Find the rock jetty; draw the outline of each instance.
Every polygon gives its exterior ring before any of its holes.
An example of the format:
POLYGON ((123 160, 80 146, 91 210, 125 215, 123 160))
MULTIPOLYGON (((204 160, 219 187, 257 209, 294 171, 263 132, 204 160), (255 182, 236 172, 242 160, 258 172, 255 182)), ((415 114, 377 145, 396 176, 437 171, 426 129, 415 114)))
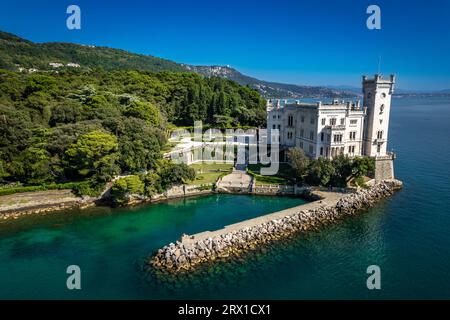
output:
POLYGON ((243 252, 254 249, 258 246, 266 243, 287 237, 297 232, 313 230, 343 217, 353 215, 371 206, 381 199, 389 196, 402 187, 402 183, 397 180, 385 180, 375 184, 368 189, 363 189, 342 197, 332 205, 323 206, 319 205, 313 209, 303 210, 299 206, 299 211, 279 219, 274 219, 249 228, 249 227, 188 243, 178 241, 163 247, 147 260, 148 264, 159 271, 173 273, 192 269, 201 264, 237 255, 243 252))

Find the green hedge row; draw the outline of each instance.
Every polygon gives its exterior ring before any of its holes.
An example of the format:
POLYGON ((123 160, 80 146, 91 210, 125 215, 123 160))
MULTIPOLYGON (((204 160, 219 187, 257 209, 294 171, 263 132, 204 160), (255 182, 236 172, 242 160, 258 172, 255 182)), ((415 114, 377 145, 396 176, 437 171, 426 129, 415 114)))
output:
POLYGON ((7 187, 0 187, 0 196, 7 195, 24 192, 40 191, 51 190, 72 189, 76 187, 76 186, 81 183, 77 182, 70 182, 72 183, 52 184, 45 185, 31 186, 7 187))

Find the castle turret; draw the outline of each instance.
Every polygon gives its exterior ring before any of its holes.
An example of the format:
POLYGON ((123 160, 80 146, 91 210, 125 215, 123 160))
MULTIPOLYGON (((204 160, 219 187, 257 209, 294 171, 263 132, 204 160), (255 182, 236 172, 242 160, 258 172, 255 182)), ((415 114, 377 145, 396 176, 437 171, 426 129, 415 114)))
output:
POLYGON ((367 156, 378 157, 387 155, 387 148, 389 121, 391 103, 391 99, 393 92, 395 80, 395 76, 391 75, 389 79, 383 79, 382 75, 376 74, 373 79, 368 79, 367 76, 363 76, 362 84, 364 97, 363 100, 363 106, 366 110, 366 116, 364 128, 364 143, 363 154, 367 156))

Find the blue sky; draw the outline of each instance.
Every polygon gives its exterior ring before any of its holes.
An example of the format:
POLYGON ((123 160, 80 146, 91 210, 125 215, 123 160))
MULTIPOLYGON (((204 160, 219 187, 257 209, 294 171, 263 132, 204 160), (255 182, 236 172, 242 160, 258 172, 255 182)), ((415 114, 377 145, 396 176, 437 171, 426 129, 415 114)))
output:
POLYGON ((82 1, 78 0, 38 1, 14 0, 0 3, 0 30, 13 33, 36 42, 59 41, 108 46, 145 54, 149 54, 184 63, 207 65, 230 65, 244 73, 262 79, 290 83, 314 85, 359 85, 361 74, 373 74, 377 72, 378 56, 382 56, 381 73, 386 74, 395 73, 398 77, 398 86, 404 89, 450 89, 450 1, 441 0, 389 1, 344 0, 338 1, 232 0, 222 1, 210 0, 120 1, 82 1), (72 3, 80 6, 82 15, 81 30, 67 30, 66 25, 66 7, 72 3), (367 30, 366 25, 366 9, 372 3, 381 7, 382 30, 367 30))

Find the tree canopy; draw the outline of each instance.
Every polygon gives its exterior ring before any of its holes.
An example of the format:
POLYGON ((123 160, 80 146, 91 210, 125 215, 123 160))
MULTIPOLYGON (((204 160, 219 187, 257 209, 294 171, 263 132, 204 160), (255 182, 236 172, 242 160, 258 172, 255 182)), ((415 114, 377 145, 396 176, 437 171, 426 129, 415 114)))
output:
POLYGON ((265 102, 256 91, 222 78, 206 78, 194 73, 152 72, 125 70, 105 71, 99 68, 88 70, 62 70, 31 73, 14 72, 0 69, 0 180, 29 184, 58 183, 87 180, 102 182, 121 172, 137 173, 155 168, 167 139, 168 128, 175 126, 193 126, 193 121, 200 120, 206 124, 223 127, 262 126, 266 123, 265 102))

